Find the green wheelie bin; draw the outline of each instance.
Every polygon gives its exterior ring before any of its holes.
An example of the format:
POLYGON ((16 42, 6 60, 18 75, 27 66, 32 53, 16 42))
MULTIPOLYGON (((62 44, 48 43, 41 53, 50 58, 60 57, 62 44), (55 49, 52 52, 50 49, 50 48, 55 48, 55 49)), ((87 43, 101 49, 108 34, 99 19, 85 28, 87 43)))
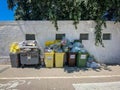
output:
POLYGON ((78 52, 77 57, 77 67, 85 67, 86 66, 87 58, 88 54, 86 53, 78 52))

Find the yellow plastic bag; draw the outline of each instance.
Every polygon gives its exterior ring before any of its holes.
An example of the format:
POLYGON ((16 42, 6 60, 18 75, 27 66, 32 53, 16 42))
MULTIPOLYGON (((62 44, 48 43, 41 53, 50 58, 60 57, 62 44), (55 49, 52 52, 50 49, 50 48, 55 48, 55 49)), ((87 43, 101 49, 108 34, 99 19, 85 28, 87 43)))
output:
POLYGON ((10 46, 10 53, 19 53, 20 52, 20 48, 17 42, 13 42, 10 46))
POLYGON ((45 46, 49 46, 55 43, 54 42, 52 39, 51 41, 47 41, 45 42, 45 46))
POLYGON ((45 46, 49 46, 53 44, 55 44, 61 41, 59 40, 50 40, 52 41, 47 41, 45 42, 45 46))

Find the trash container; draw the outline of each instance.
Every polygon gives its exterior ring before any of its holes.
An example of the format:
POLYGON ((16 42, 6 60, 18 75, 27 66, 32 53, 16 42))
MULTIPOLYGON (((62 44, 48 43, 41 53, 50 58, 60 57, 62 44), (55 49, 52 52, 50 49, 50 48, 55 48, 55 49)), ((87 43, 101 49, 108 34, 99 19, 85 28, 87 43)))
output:
POLYGON ((72 67, 76 65, 76 53, 72 52, 69 52, 68 55, 68 66, 72 66, 72 67))
POLYGON ((20 55, 20 59, 22 66, 23 68, 24 66, 25 65, 36 65, 36 68, 40 63, 39 52, 37 51, 32 51, 30 52, 21 52, 20 55))
POLYGON ((50 53, 49 52, 45 53, 44 59, 45 63, 45 66, 48 67, 53 67, 54 65, 54 53, 50 53))
POLYGON ((77 57, 77 67, 85 67, 86 66, 87 58, 88 54, 86 53, 78 52, 77 57))
POLYGON ((55 67, 63 67, 64 59, 64 53, 55 53, 55 67))
POLYGON ((11 53, 9 54, 10 56, 11 66, 14 67, 20 67, 20 54, 18 53, 11 53))

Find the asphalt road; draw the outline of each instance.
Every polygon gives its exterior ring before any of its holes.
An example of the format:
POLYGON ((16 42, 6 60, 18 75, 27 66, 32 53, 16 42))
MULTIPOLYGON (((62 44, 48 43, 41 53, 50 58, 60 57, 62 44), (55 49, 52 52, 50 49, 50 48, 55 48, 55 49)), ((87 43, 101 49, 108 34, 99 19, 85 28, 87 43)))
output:
POLYGON ((104 89, 108 90, 112 90, 111 88, 115 88, 113 90, 120 90, 120 77, 116 78, 93 78, 95 79, 91 78, 77 79, 73 78, 69 79, 65 78, 61 79, 54 78, 56 79, 53 78, 51 79, 45 78, 47 79, 43 78, 45 79, 13 79, 15 80, 10 79, 0 80, 0 90, 106 90, 104 89), (99 85, 101 82, 101 87, 98 87, 99 85), (115 84, 111 85, 114 81, 115 84), (107 84, 110 83, 107 87, 106 83, 107 84), (96 85, 93 84, 97 83, 96 84, 96 85), (100 89, 97 89, 98 88, 100 89))

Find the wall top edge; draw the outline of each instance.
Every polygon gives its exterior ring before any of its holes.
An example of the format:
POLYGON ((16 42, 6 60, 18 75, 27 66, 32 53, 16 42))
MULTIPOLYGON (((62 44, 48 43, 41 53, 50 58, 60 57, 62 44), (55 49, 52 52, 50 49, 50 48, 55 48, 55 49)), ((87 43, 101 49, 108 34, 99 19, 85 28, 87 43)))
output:
MULTIPOLYGON (((0 26, 5 25, 15 25, 28 23, 35 24, 36 22, 39 23, 37 22, 42 23, 52 23, 52 22, 48 20, 44 21, 46 20, 42 21, 39 20, 35 21, 36 20, 29 21, 31 20, 25 21, 20 20, 18 21, 0 21, 0 26)), ((94 21, 92 20, 82 20, 78 23, 94 23, 94 21)), ((61 22, 66 23, 67 22, 72 23, 74 21, 70 20, 58 20, 58 23, 63 23, 61 22)), ((105 21, 108 23, 116 23, 113 21, 105 21)))

